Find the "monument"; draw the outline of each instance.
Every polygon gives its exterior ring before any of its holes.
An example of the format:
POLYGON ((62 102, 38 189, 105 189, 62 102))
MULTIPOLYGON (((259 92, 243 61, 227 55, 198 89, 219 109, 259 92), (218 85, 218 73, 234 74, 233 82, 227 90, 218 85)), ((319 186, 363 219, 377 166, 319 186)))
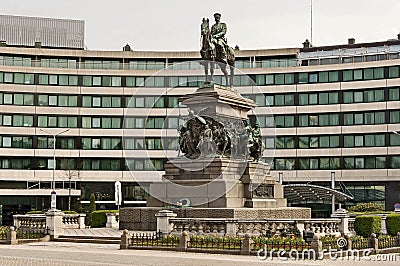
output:
POLYGON ((206 80, 203 86, 199 87, 196 92, 179 98, 179 101, 188 107, 188 114, 184 125, 179 128, 179 145, 180 155, 176 158, 169 160, 165 165, 165 172, 161 182, 155 182, 150 185, 150 195, 147 200, 147 208, 126 208, 121 211, 120 219, 120 228, 135 230, 154 230, 155 224, 154 215, 160 210, 168 208, 182 218, 225 218, 248 219, 293 219, 310 218, 311 212, 309 208, 289 208, 283 194, 283 187, 270 176, 268 165, 260 161, 263 151, 262 137, 259 126, 248 124, 248 112, 257 106, 255 102, 241 96, 233 87, 233 68, 234 60, 233 49, 228 46, 225 36, 227 26, 220 22, 221 15, 217 12, 214 16, 216 22, 209 32, 208 19, 204 19, 201 25, 202 37, 201 63, 205 69, 206 80), (215 84, 213 80, 215 64, 218 64, 225 77, 226 86, 215 84), (226 69, 228 64, 231 70, 229 79, 226 69), (123 217, 136 217, 134 222, 123 217), (211 70, 211 76, 207 76, 209 66, 211 70))

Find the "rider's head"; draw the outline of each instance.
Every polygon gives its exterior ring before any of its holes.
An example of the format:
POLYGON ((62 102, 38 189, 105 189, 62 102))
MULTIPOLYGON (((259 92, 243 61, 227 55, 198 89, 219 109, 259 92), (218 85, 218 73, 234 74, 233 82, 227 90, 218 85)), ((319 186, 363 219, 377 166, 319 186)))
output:
POLYGON ((219 13, 215 13, 214 15, 215 21, 219 22, 221 17, 221 14, 219 13))

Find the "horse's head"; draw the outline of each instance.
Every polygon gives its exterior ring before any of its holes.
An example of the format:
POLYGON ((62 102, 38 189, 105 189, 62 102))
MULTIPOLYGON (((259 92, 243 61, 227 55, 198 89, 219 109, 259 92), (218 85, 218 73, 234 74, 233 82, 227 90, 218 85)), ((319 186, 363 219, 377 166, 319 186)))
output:
POLYGON ((202 19, 201 30, 201 34, 204 35, 208 34, 210 32, 209 25, 209 20, 208 18, 204 18, 202 19))

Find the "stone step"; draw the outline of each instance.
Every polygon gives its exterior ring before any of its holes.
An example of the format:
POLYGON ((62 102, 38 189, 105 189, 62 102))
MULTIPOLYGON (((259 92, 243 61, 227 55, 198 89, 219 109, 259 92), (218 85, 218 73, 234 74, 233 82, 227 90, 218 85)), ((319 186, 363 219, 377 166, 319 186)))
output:
POLYGON ((120 237, 110 237, 92 236, 60 236, 60 237, 54 240, 54 241, 59 242, 65 242, 82 243, 86 243, 105 244, 120 244, 120 237))

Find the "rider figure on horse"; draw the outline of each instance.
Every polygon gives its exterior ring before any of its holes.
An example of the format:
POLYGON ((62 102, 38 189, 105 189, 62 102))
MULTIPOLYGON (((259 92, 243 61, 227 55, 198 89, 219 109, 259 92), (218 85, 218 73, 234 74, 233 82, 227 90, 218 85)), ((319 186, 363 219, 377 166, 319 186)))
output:
POLYGON ((225 23, 221 23, 220 21, 221 17, 221 13, 215 13, 214 16, 215 20, 215 24, 212 26, 211 31, 211 43, 216 46, 218 53, 217 51, 217 56, 219 55, 220 58, 217 58, 217 61, 223 62, 227 65, 227 54, 226 50, 227 42, 225 35, 227 31, 227 27, 225 23))

